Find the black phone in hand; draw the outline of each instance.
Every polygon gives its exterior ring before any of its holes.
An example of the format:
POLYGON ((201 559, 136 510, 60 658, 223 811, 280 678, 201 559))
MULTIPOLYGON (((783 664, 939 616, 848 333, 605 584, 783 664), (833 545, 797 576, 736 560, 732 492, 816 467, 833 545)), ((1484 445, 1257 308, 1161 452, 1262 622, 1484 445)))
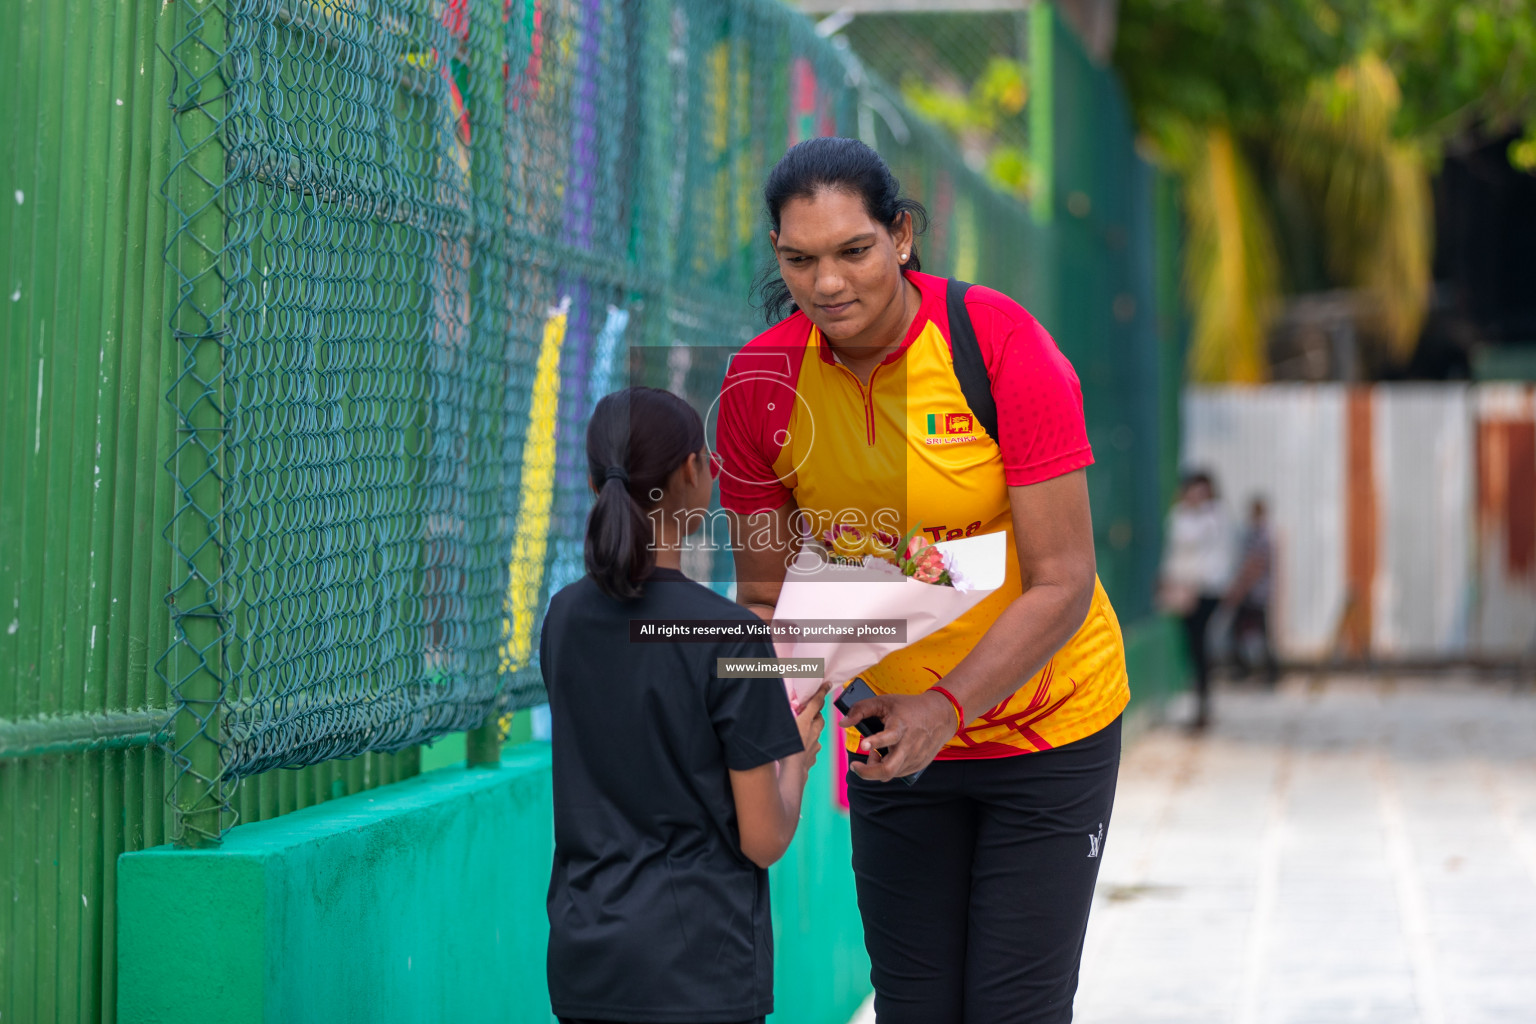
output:
MULTIPOLYGON (((845 716, 849 714, 853 705, 863 700, 877 696, 869 685, 861 678, 855 678, 843 690, 833 704, 845 716)), ((853 726, 863 736, 871 736, 884 730, 883 720, 875 716, 864 718, 853 726)), ((909 775, 898 777, 908 785, 913 785, 926 769, 921 769, 909 775)), ((877 752, 883 757, 887 755, 888 748, 880 748, 877 752)))

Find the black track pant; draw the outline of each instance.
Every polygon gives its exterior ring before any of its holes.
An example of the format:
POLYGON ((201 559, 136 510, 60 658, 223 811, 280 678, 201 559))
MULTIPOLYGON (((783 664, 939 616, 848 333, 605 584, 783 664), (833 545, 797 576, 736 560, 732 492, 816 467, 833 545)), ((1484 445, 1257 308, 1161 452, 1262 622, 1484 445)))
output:
POLYGON ((1220 599, 1210 595, 1202 595, 1190 612, 1183 617, 1186 639, 1194 673, 1198 705, 1197 724, 1204 727, 1210 718, 1210 663, 1207 633, 1209 624, 1220 603, 1220 599))
POLYGON ((996 759, 934 762, 914 785, 867 782, 848 772, 854 867, 879 1024, 1043 1024, 1070 1021, 1087 921, 1114 795, 1120 754, 1121 724, 1119 718, 1095 735, 1053 750, 996 759))
POLYGON ((1233 661, 1239 673, 1244 675, 1253 670, 1246 657, 1245 642, 1247 636, 1256 634, 1260 640, 1265 679, 1272 687, 1278 679, 1278 668, 1270 639, 1267 621, 1267 607, 1263 604, 1245 602, 1239 605, 1234 615, 1231 630, 1231 645, 1233 661))

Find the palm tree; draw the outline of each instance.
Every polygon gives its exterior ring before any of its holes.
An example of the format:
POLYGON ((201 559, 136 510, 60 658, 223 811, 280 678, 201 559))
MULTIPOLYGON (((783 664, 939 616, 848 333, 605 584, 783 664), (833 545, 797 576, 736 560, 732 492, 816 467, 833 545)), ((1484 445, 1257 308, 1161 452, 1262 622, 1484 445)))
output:
POLYGON ((1188 370, 1193 381, 1259 382, 1268 378, 1267 333, 1279 309, 1282 287, 1301 276, 1286 266, 1275 240, 1273 194, 1260 187, 1252 153, 1268 162, 1276 178, 1302 197, 1300 214, 1313 220, 1311 235, 1320 240, 1329 285, 1356 290, 1367 313, 1360 327, 1379 361, 1399 362, 1411 354, 1429 302, 1432 244, 1431 196, 1424 147, 1393 134, 1402 96, 1390 67, 1368 52, 1330 75, 1312 81, 1303 97, 1279 118, 1274 138, 1239 138, 1230 125, 1218 122, 1198 127, 1185 122, 1164 125, 1157 133, 1160 153, 1182 174, 1188 235, 1184 283, 1193 318, 1188 370))

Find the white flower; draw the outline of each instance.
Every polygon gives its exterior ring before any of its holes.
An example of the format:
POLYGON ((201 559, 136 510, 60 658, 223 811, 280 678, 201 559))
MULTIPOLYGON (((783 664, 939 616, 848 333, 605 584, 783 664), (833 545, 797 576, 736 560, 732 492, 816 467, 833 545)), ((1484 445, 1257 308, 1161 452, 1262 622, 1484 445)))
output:
POLYGON ((902 574, 901 569, 890 561, 874 555, 865 555, 862 563, 865 568, 875 570, 885 574, 900 578, 902 574))

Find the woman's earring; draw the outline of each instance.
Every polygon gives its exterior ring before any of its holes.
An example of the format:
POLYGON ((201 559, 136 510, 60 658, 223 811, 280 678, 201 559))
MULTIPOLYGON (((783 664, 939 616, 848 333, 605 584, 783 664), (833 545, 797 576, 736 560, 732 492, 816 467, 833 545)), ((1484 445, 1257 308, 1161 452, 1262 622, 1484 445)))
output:
POLYGON ((900 256, 900 261, 905 262, 908 258, 908 254, 903 252, 900 256))

